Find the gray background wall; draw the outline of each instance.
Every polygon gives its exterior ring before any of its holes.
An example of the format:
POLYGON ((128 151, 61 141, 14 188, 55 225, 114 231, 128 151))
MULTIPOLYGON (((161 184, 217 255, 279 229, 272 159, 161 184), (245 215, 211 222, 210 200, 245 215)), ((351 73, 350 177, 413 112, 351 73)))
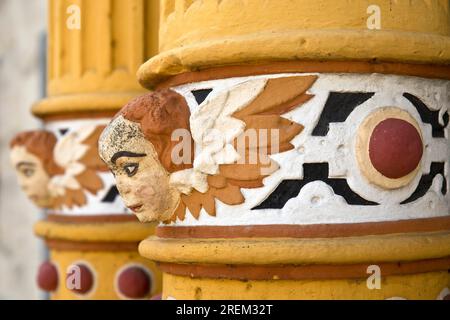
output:
POLYGON ((9 164, 8 144, 16 132, 37 128, 41 125, 30 113, 30 108, 32 104, 40 99, 42 92, 40 49, 41 38, 46 29, 46 0, 0 0, 0 155, 0 299, 37 299, 43 296, 35 284, 36 272, 43 255, 42 248, 42 242, 35 237, 32 230, 34 222, 39 218, 39 210, 30 203, 20 190, 17 184, 14 172, 9 164))

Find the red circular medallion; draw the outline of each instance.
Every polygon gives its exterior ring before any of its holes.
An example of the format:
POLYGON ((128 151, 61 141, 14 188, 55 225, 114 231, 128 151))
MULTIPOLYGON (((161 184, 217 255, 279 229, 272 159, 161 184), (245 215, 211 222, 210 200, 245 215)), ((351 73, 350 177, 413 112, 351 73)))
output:
POLYGON ((150 293, 151 289, 151 280, 149 274, 144 270, 140 267, 136 266, 132 266, 127 268, 121 272, 118 278, 118 288, 121 294, 128 298, 133 299, 137 299, 146 297, 150 293))
POLYGON ((70 286, 72 291, 79 294, 85 294, 89 292, 92 288, 94 284, 94 277, 93 273, 87 265, 81 264, 76 264, 71 267, 70 271, 67 275, 67 281, 70 286))
POLYGON ((369 147, 369 153, 370 159, 375 169, 385 176, 392 179, 397 179, 405 176, 414 171, 420 162, 423 152, 423 145, 421 137, 415 126, 405 120, 390 118, 380 122, 374 129, 370 138, 369 147))
POLYGON ((46 261, 40 265, 37 278, 37 282, 40 289, 45 290, 43 291, 51 292, 56 290, 58 286, 58 274, 57 269, 54 264, 49 261, 46 261))

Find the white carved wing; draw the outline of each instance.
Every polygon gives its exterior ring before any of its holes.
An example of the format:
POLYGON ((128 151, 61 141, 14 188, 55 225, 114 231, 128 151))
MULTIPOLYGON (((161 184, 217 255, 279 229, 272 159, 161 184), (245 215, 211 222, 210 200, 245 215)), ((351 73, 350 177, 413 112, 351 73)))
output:
POLYGON ((70 133, 58 141, 54 149, 54 159, 57 165, 64 169, 64 174, 52 177, 49 187, 53 195, 57 196, 61 196, 65 194, 65 189, 77 190, 82 187, 76 179, 76 176, 83 172, 87 168, 80 161, 89 150, 89 146, 82 143, 96 130, 96 125, 89 125, 83 127, 76 131, 70 133))
POLYGON ((235 139, 245 131, 245 122, 232 117, 233 114, 241 110, 250 104, 264 90, 267 80, 265 79, 256 79, 247 81, 239 84, 206 100, 191 114, 190 121, 191 134, 195 144, 195 155, 193 168, 176 172, 171 175, 171 183, 177 187, 183 194, 189 194, 193 188, 203 193, 208 190, 208 186, 206 176, 218 174, 220 165, 231 164, 239 160, 240 156, 235 149, 232 144, 235 139))

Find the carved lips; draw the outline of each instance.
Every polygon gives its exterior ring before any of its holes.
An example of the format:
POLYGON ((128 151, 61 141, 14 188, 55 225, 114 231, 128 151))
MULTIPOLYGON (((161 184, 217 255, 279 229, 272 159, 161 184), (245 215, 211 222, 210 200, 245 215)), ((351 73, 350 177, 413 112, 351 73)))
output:
POLYGON ((129 206, 128 208, 134 212, 135 213, 139 212, 142 208, 143 206, 142 204, 140 205, 129 206))

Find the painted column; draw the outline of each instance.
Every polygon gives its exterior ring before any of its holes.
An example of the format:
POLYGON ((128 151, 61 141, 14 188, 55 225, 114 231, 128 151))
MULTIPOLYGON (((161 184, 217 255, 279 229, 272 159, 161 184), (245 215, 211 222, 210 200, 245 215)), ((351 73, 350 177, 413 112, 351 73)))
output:
POLYGON ((147 299, 161 292, 161 276, 154 263, 141 257, 137 250, 139 241, 154 233, 154 224, 140 224, 125 206, 119 196, 112 174, 98 156, 98 139, 102 131, 117 111, 125 102, 142 93, 142 89, 136 79, 136 72, 141 63, 157 53, 159 2, 149 0, 49 0, 48 5, 49 41, 48 50, 48 98, 33 106, 32 113, 44 121, 44 129, 19 134, 11 143, 13 163, 18 172, 20 182, 28 196, 39 206, 48 209, 47 219, 36 224, 35 233, 44 239, 50 250, 50 260, 41 265, 38 274, 37 282, 41 289, 51 292, 52 299, 147 299))
MULTIPOLYGON (((163 220, 155 235, 140 243, 140 254, 159 263, 163 271, 163 299, 448 299, 450 292, 449 140, 450 17, 448 1, 362 1, 250 0, 204 1, 162 0, 161 4, 160 53, 141 66, 138 75, 141 85, 157 91, 129 103, 105 132, 100 143, 100 154, 116 173, 118 186, 125 200, 135 197, 140 205, 133 207, 142 221, 163 220), (180 151, 168 137, 180 128, 191 134, 180 162, 168 161, 167 154, 180 151), (157 193, 165 196, 165 207, 127 190, 125 184, 134 184, 135 189, 150 189, 158 185, 157 193), (238 150, 239 137, 259 136, 254 144, 238 150), (140 160, 117 160, 123 150, 140 160), (128 131, 130 140, 119 140, 122 133, 128 131), (257 155, 254 161, 249 160, 252 152, 257 155), (210 128, 222 138, 209 133, 210 128)), ((183 135, 175 134, 175 142, 183 135)))

